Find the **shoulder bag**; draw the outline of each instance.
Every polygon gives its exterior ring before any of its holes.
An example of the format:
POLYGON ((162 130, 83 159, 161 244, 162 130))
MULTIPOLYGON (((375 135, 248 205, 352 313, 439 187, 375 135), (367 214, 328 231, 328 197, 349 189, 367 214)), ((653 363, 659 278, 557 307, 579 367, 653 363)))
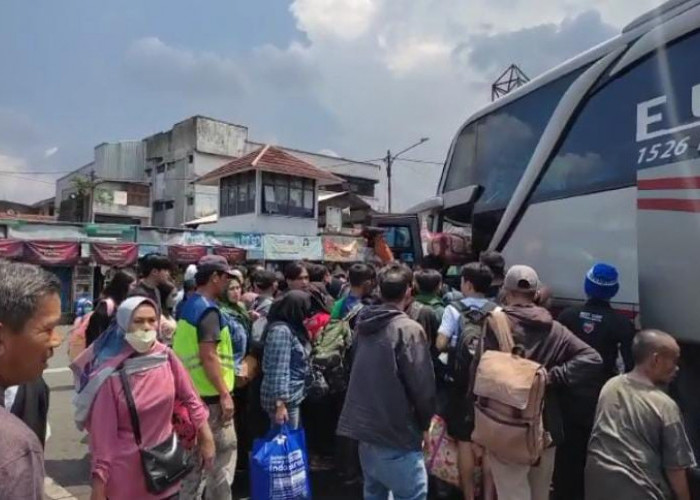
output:
POLYGON ((140 452, 142 466, 148 491, 153 494, 162 493, 183 479, 194 467, 187 452, 178 440, 177 434, 173 432, 165 441, 151 448, 142 447, 140 423, 133 396, 125 369, 119 371, 128 406, 135 440, 140 452))

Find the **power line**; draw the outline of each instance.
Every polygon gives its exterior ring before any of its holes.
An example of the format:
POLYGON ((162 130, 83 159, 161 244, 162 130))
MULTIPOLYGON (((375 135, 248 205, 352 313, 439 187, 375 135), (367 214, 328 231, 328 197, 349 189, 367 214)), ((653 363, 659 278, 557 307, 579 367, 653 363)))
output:
POLYGON ((20 174, 43 175, 54 175, 65 174, 73 171, 33 171, 21 172, 4 170, 0 170, 0 175, 9 174, 14 174, 18 173, 20 174))
POLYGON ((412 163, 427 164, 438 166, 444 166, 444 162, 433 161, 427 160, 423 160, 408 158, 399 158, 395 160, 398 161, 403 161, 412 163))

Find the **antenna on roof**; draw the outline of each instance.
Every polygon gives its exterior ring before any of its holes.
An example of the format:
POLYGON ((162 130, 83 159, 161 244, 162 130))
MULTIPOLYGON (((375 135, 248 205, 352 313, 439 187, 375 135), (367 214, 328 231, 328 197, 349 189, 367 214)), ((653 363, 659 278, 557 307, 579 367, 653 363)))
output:
POLYGON ((508 94, 513 90, 521 86, 530 81, 530 79, 516 64, 511 64, 497 80, 493 84, 491 97, 493 101, 508 94))

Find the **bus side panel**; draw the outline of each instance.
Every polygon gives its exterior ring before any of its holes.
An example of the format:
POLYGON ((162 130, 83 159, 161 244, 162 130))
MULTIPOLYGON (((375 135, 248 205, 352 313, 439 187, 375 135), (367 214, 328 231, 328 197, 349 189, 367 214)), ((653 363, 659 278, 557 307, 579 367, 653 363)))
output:
POLYGON ((700 249, 700 202, 698 198, 698 180, 700 176, 700 161, 693 160, 638 171, 639 181, 637 222, 639 245, 639 276, 641 319, 644 328, 657 328, 667 331, 682 340, 700 342, 700 309, 697 305, 700 287, 700 268, 698 264, 700 249))
POLYGON ((556 297, 564 299, 585 300, 584 287, 584 275, 595 262, 604 261, 615 265, 620 272, 621 288, 615 302, 636 306, 638 302, 637 271, 636 202, 637 192, 635 187, 621 189, 552 201, 530 204, 503 251, 507 265, 526 264, 536 269, 543 283, 550 287, 556 297))

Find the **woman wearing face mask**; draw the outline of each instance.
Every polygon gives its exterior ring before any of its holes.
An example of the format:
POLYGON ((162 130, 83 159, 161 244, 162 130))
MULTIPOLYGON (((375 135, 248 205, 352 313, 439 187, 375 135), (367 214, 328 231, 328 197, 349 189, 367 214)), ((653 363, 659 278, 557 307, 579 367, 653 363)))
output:
POLYGON ((311 343, 303 322, 311 316, 311 305, 309 293, 293 289, 273 304, 268 315, 268 326, 264 336, 265 340, 262 365, 261 405, 268 414, 272 423, 280 425, 286 422, 293 428, 298 428, 300 423, 300 407, 306 395, 306 383, 310 370, 311 343))
MULTIPOLYGON (((156 305, 149 299, 142 297, 132 297, 122 303, 116 313, 116 323, 94 346, 94 363, 105 366, 111 362, 119 364, 116 368, 125 370, 134 400, 140 424, 143 448, 147 449, 163 442, 173 433, 172 420, 176 400, 187 409, 190 418, 197 431, 201 459, 210 467, 214 456, 214 441, 207 422, 208 411, 197 395, 187 372, 177 357, 165 346, 156 340, 159 323, 156 305)), ((138 447, 136 443, 124 389, 116 370, 97 389, 86 424, 90 434, 90 449, 92 457, 92 500, 117 499, 161 499, 178 498, 179 484, 173 486, 163 493, 155 495, 148 492, 138 447)))

